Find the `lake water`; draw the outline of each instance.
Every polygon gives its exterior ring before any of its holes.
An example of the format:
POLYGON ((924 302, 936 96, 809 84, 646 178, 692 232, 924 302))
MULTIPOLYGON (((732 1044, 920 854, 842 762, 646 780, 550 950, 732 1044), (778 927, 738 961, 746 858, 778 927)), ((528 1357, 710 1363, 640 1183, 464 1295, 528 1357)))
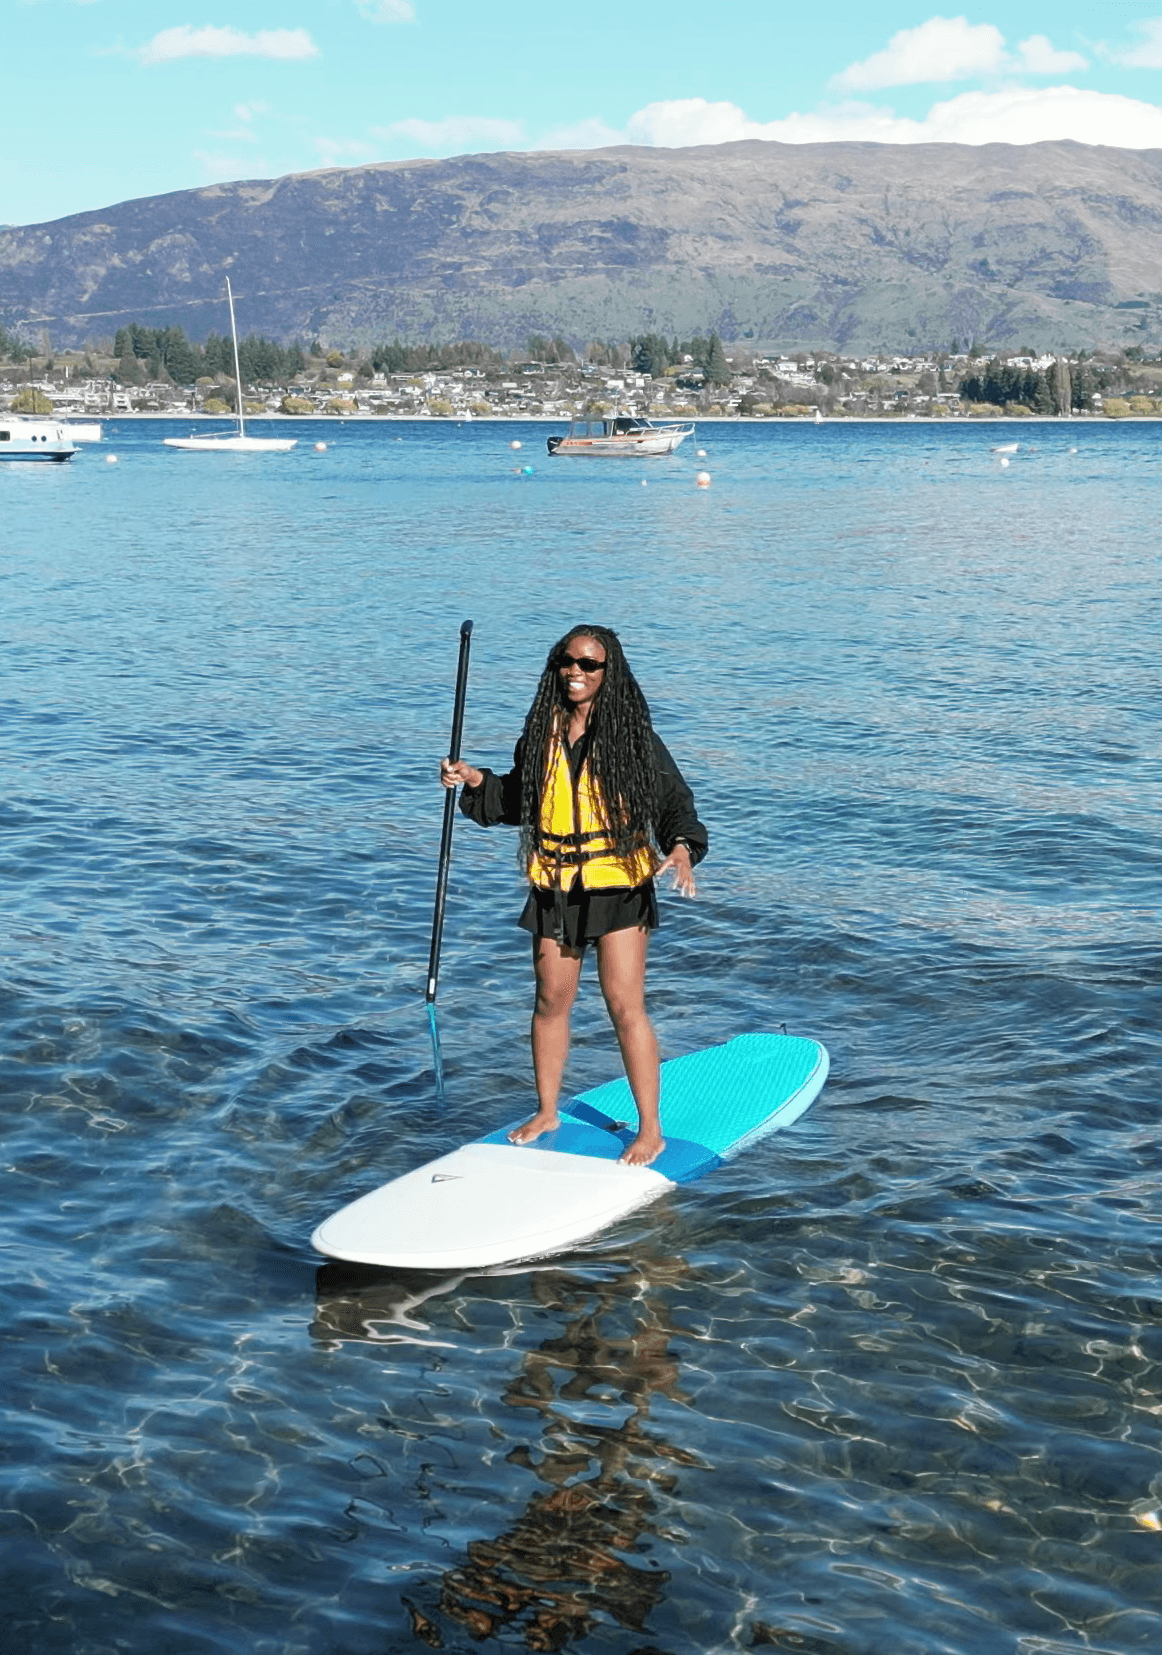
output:
MULTIPOLYGON (((671 460, 590 464, 546 458, 543 425, 303 425, 291 455, 229 458, 163 450, 159 423, 123 423, 66 467, 0 466, 0 859, 6 936, 0 973, 0 1081, 4 1107, 0 1522, 6 1648, 42 1655, 351 1655, 502 1648, 649 1655, 770 1648, 819 1655, 1057 1655, 1162 1649, 1162 980, 1159 424, 707 426, 671 460), (423 999, 459 623, 476 621, 464 752, 504 766, 549 644, 577 618, 614 625, 712 833, 695 904, 667 897, 651 956, 651 1006, 666 1055, 781 1025, 829 1047, 832 1079, 798 1124, 563 1259, 492 1274, 414 1277, 318 1266, 309 1233, 343 1201, 528 1109, 530 974, 513 835, 458 823, 439 998, 448 1100, 437 1102, 423 999), (989 445, 1021 438, 1007 468, 989 445)), ((579 1090, 619 1071, 596 983, 584 979, 568 1081, 579 1090)))

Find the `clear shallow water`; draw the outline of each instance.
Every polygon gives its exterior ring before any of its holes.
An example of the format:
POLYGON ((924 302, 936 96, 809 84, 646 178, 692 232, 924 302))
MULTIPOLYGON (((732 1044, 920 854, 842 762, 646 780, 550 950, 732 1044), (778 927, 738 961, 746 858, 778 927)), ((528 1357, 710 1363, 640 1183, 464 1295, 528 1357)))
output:
MULTIPOLYGON (((827 1655, 1039 1655, 1162 1648, 1162 1137, 1158 1053, 1162 836, 1159 832, 1157 426, 1036 426, 1006 471, 988 451, 1015 428, 702 426, 712 488, 694 489, 695 454, 644 465, 548 462, 542 426, 304 426, 289 457, 178 456, 142 421, 64 467, 0 466, 0 863, 6 934, 0 977, 0 1089, 4 1104, 0 1524, 6 1642, 34 1652, 290 1655, 508 1647, 634 1655, 768 1647, 827 1655), (817 1105, 787 1133, 552 1266, 456 1279, 320 1270, 306 1238, 334 1206, 526 1107, 529 975, 512 838, 458 824, 439 1004, 449 1097, 437 1106, 422 998, 442 800, 432 776, 446 744, 459 621, 476 620, 465 752, 503 763, 550 641, 578 616, 615 624, 713 834, 697 904, 668 903, 653 951, 651 1008, 668 1054, 782 1023, 829 1046, 833 1076, 817 1105)), ((569 1079, 579 1089, 616 1072, 612 1039, 590 980, 584 984, 569 1079)))

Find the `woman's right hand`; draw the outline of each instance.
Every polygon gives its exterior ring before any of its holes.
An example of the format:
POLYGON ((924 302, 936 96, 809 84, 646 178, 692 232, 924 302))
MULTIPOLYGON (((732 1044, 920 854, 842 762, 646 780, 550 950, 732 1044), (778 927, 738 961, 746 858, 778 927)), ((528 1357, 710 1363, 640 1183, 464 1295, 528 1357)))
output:
POLYGON ((463 760, 453 762, 445 757, 440 764, 440 779, 444 787, 450 789, 460 785, 476 788, 482 785, 484 778, 482 771, 463 760))

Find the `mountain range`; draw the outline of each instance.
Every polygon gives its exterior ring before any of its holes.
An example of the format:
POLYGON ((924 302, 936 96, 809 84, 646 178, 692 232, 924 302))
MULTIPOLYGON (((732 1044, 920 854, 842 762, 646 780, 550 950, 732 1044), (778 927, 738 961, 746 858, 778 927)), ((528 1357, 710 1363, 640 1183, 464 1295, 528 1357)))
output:
POLYGON ((242 330, 348 346, 397 337, 412 343, 476 338, 498 346, 523 346, 531 333, 562 336, 575 346, 648 332, 709 333, 763 347, 905 352, 962 343, 1058 350, 1162 344, 1162 150, 1130 151, 1058 141, 1021 146, 742 143, 683 149, 623 147, 577 152, 479 155, 377 164, 214 185, 135 200, 41 224, 0 228, 0 324, 59 349, 105 338, 126 322, 182 326, 192 339, 225 329, 224 276, 231 276, 242 330))

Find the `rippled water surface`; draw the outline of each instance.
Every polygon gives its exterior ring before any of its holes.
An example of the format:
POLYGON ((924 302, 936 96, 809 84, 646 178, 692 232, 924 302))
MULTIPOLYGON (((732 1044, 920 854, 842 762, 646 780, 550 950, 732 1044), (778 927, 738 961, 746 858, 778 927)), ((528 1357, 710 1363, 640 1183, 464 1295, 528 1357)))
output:
MULTIPOLYGON (((226 457, 164 451, 158 423, 123 424, 67 467, 0 466, 0 860, 6 933, 0 971, 0 1075, 4 1108, 0 1527, 6 1648, 77 1655, 350 1655, 501 1648, 658 1655, 766 1647, 824 1655, 1054 1655, 1162 1649, 1162 1134, 1158 1054, 1162 870, 1156 425, 705 427, 676 457, 650 463, 548 461, 539 426, 304 426, 290 456, 226 457), (458 826, 440 989, 448 1101, 437 1103, 422 999, 442 801, 432 776, 447 740, 459 621, 476 621, 464 751, 480 763, 504 763, 548 644, 577 617, 614 624, 712 831, 696 904, 667 900, 652 954, 651 1005, 667 1055, 781 1024, 830 1048, 832 1080, 796 1126, 550 1266, 453 1278, 319 1269, 308 1235, 335 1206, 525 1108, 530 977, 512 835, 458 826), (1017 432, 1023 445, 1005 470, 989 448, 1017 432)), ((616 1053, 593 981, 584 983, 568 1080, 578 1089, 616 1073, 616 1053)))

